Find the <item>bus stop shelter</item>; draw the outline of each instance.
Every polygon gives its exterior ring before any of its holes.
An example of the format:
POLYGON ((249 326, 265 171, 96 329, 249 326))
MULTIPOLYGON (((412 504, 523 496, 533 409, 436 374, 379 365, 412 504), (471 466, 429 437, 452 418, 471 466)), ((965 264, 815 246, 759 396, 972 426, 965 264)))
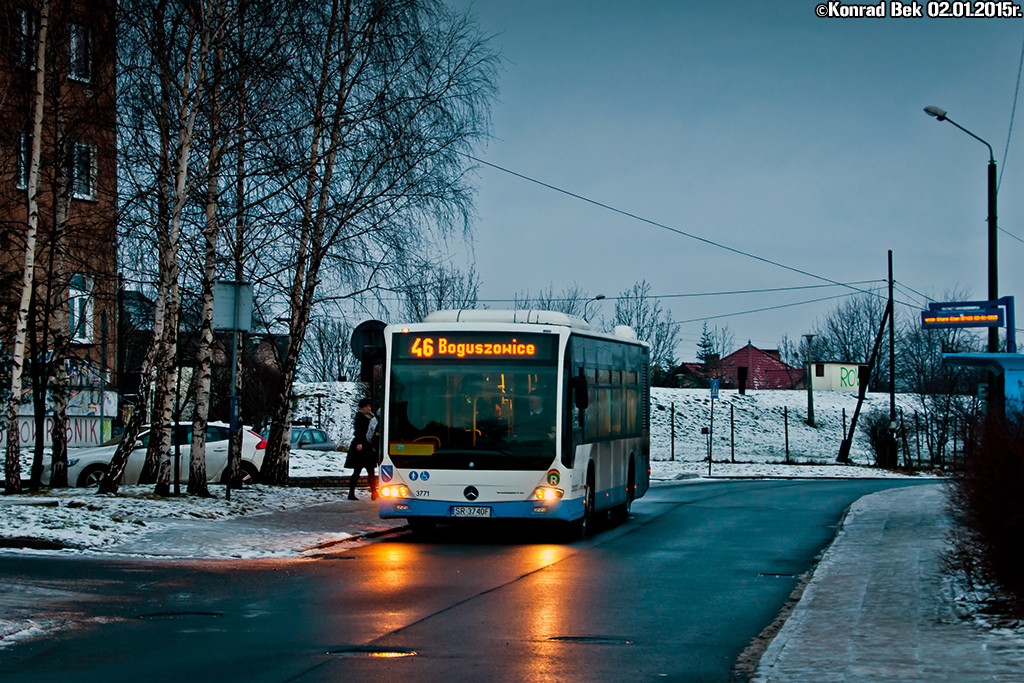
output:
POLYGON ((1024 414, 1024 355, 1012 353, 953 353, 943 355, 943 364, 980 368, 990 371, 997 380, 989 389, 990 398, 1003 399, 1002 404, 1007 414, 1024 414))

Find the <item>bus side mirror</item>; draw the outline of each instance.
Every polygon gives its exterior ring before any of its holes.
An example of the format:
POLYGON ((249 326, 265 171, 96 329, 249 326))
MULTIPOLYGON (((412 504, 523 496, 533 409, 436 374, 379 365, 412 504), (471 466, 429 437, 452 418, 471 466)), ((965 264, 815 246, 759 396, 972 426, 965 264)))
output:
POLYGON ((589 398, 587 381, 585 376, 579 375, 571 378, 571 386, 573 390, 574 403, 578 410, 583 411, 589 406, 589 398))

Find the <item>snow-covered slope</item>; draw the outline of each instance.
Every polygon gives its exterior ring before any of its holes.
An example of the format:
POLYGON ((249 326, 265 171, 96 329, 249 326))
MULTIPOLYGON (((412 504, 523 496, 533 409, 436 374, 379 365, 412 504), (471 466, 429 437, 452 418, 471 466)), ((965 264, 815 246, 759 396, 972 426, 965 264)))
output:
MULTIPOLYGON (((731 390, 722 392, 714 404, 714 437, 712 449, 714 461, 731 460, 735 442, 735 460, 750 462, 785 462, 787 418, 790 461, 834 463, 844 436, 844 409, 847 429, 856 407, 857 394, 842 392, 815 392, 814 398, 815 427, 807 426, 807 392, 801 391, 757 390, 741 395, 731 390)), ((711 393, 705 389, 681 389, 653 388, 651 404, 651 437, 652 459, 663 462, 672 459, 672 408, 675 413, 675 459, 692 462, 706 461, 708 446, 700 428, 711 426, 711 393)), ((355 382, 296 384, 298 399, 295 418, 309 420, 327 431, 339 443, 346 444, 352 439, 352 418, 360 392, 355 382)), ((858 464, 871 464, 874 460, 865 433, 858 427, 851 450, 851 458, 858 464)), ((875 411, 889 411, 889 394, 868 394, 860 417, 875 411)), ((902 409, 908 422, 912 422, 917 397, 897 394, 897 407, 902 409)))

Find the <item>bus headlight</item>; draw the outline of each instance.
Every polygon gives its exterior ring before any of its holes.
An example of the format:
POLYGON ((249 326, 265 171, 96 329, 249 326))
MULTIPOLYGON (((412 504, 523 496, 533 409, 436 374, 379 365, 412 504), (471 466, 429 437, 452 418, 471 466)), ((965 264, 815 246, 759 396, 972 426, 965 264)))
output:
POLYGON ((533 494, 533 499, 540 501, 552 501, 561 499, 564 495, 564 491, 560 489, 552 487, 541 486, 536 488, 533 494))
POLYGON ((409 491, 408 487, 402 484, 395 484, 393 485, 388 485, 381 488, 379 492, 382 497, 391 498, 405 498, 409 497, 409 491))

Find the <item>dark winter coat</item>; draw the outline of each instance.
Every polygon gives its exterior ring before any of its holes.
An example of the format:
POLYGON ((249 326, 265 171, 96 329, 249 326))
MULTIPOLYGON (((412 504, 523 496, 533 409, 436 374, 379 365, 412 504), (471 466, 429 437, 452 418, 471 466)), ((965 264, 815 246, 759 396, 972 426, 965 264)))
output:
POLYGON ((367 433, 371 417, 357 411, 354 418, 354 437, 349 447, 348 454, 345 461, 345 467, 354 469, 358 466, 371 467, 377 465, 377 458, 372 445, 367 439, 367 433), (362 446, 361 450, 357 449, 358 444, 362 446))

